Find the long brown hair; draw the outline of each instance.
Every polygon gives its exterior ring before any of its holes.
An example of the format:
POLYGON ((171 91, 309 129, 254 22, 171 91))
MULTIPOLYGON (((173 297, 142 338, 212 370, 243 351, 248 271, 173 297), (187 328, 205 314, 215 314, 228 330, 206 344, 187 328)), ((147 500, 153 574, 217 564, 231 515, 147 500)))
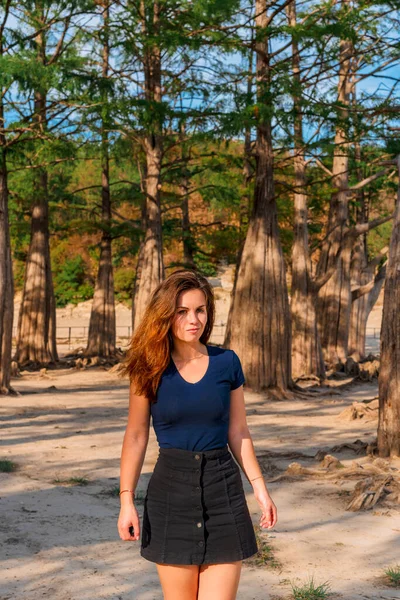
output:
POLYGON ((206 278, 197 272, 189 269, 178 269, 172 273, 156 287, 145 310, 142 320, 133 334, 125 356, 118 369, 118 375, 127 376, 134 385, 134 394, 146 396, 153 403, 156 399, 156 393, 163 372, 169 364, 173 343, 171 328, 179 294, 190 289, 199 289, 204 292, 206 300, 207 321, 200 340, 205 345, 209 339, 213 328, 215 316, 215 302, 213 290, 206 278))

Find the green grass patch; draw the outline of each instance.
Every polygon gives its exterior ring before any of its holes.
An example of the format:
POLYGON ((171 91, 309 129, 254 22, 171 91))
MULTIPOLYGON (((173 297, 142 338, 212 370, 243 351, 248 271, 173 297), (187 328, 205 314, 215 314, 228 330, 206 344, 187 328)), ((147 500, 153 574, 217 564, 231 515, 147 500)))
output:
POLYGON ((254 525, 254 531, 256 536, 257 544, 259 549, 256 554, 244 560, 244 563, 250 565, 258 567, 263 567, 267 566, 273 568, 277 568, 281 566, 274 556, 273 549, 271 545, 264 535, 265 531, 258 525, 254 525))
POLYGON ((103 492, 106 495, 114 497, 118 497, 120 489, 119 486, 115 486, 113 487, 108 489, 103 492))
MULTIPOLYGON (((140 490, 135 492, 135 504, 142 504, 144 503, 145 495, 146 495, 145 491, 140 490)), ((119 497, 120 488, 118 485, 108 489, 103 493, 105 494, 114 497, 119 497)))
POLYGON ((389 579, 391 584, 396 587, 400 587, 400 565, 395 565, 397 566, 387 568, 384 572, 385 574, 389 579))
POLYGON ((12 461, 8 459, 0 459, 0 472, 12 472, 16 470, 17 468, 17 464, 12 461))
POLYGON ((327 581, 319 585, 316 585, 312 577, 310 581, 300 586, 295 585, 291 583, 293 599, 296 600, 324 600, 330 596, 332 592, 330 590, 330 585, 327 581))
POLYGON ((87 478, 83 477, 69 477, 71 478, 63 479, 57 478, 53 480, 52 481, 53 484, 60 485, 69 485, 82 486, 86 485, 90 482, 87 478))

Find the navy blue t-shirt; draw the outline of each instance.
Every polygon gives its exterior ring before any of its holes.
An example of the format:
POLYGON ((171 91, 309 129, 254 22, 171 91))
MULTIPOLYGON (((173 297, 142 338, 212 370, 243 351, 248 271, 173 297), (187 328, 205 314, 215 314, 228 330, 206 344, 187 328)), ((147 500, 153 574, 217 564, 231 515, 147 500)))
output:
POLYGON ((245 380, 240 361, 236 353, 232 350, 206 344, 209 357, 209 362, 207 370, 201 380, 195 383, 190 383, 184 379, 177 369, 172 359, 162 375, 157 391, 155 403, 151 403, 151 413, 154 430, 160 447, 167 448, 178 448, 193 451, 203 451, 223 447, 228 443, 229 412, 230 406, 230 392, 243 384, 245 380))

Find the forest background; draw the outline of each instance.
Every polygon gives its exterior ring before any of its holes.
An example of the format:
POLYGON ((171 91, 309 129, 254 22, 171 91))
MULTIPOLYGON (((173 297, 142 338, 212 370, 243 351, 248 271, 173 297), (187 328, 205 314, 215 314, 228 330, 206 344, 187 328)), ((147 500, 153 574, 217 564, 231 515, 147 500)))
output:
POLYGON ((325 378, 327 367, 339 368, 351 357, 356 363, 365 358, 365 323, 385 279, 398 182, 399 129, 398 110, 399 8, 397 2, 332 2, 183 0, 23 2, 4 1, 0 13, 1 90, 0 119, 0 194, 2 209, 2 388, 8 389, 11 292, 22 290, 14 363, 42 365, 57 361, 55 308, 94 297, 86 355, 115 355, 115 299, 131 304, 133 329, 137 326, 154 287, 173 269, 185 265, 211 277, 222 262, 238 264, 224 344, 239 349, 252 389, 274 388, 283 391, 293 387, 292 377, 325 378))

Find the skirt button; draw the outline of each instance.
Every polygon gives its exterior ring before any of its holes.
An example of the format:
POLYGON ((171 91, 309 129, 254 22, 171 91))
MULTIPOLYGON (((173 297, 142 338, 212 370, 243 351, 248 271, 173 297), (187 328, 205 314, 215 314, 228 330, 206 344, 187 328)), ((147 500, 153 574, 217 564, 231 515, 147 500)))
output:
POLYGON ((200 522, 199 523, 198 521, 197 526, 199 529, 202 525, 202 523, 200 522))
POLYGON ((195 457, 196 460, 199 460, 200 459, 200 455, 196 454, 195 457))

